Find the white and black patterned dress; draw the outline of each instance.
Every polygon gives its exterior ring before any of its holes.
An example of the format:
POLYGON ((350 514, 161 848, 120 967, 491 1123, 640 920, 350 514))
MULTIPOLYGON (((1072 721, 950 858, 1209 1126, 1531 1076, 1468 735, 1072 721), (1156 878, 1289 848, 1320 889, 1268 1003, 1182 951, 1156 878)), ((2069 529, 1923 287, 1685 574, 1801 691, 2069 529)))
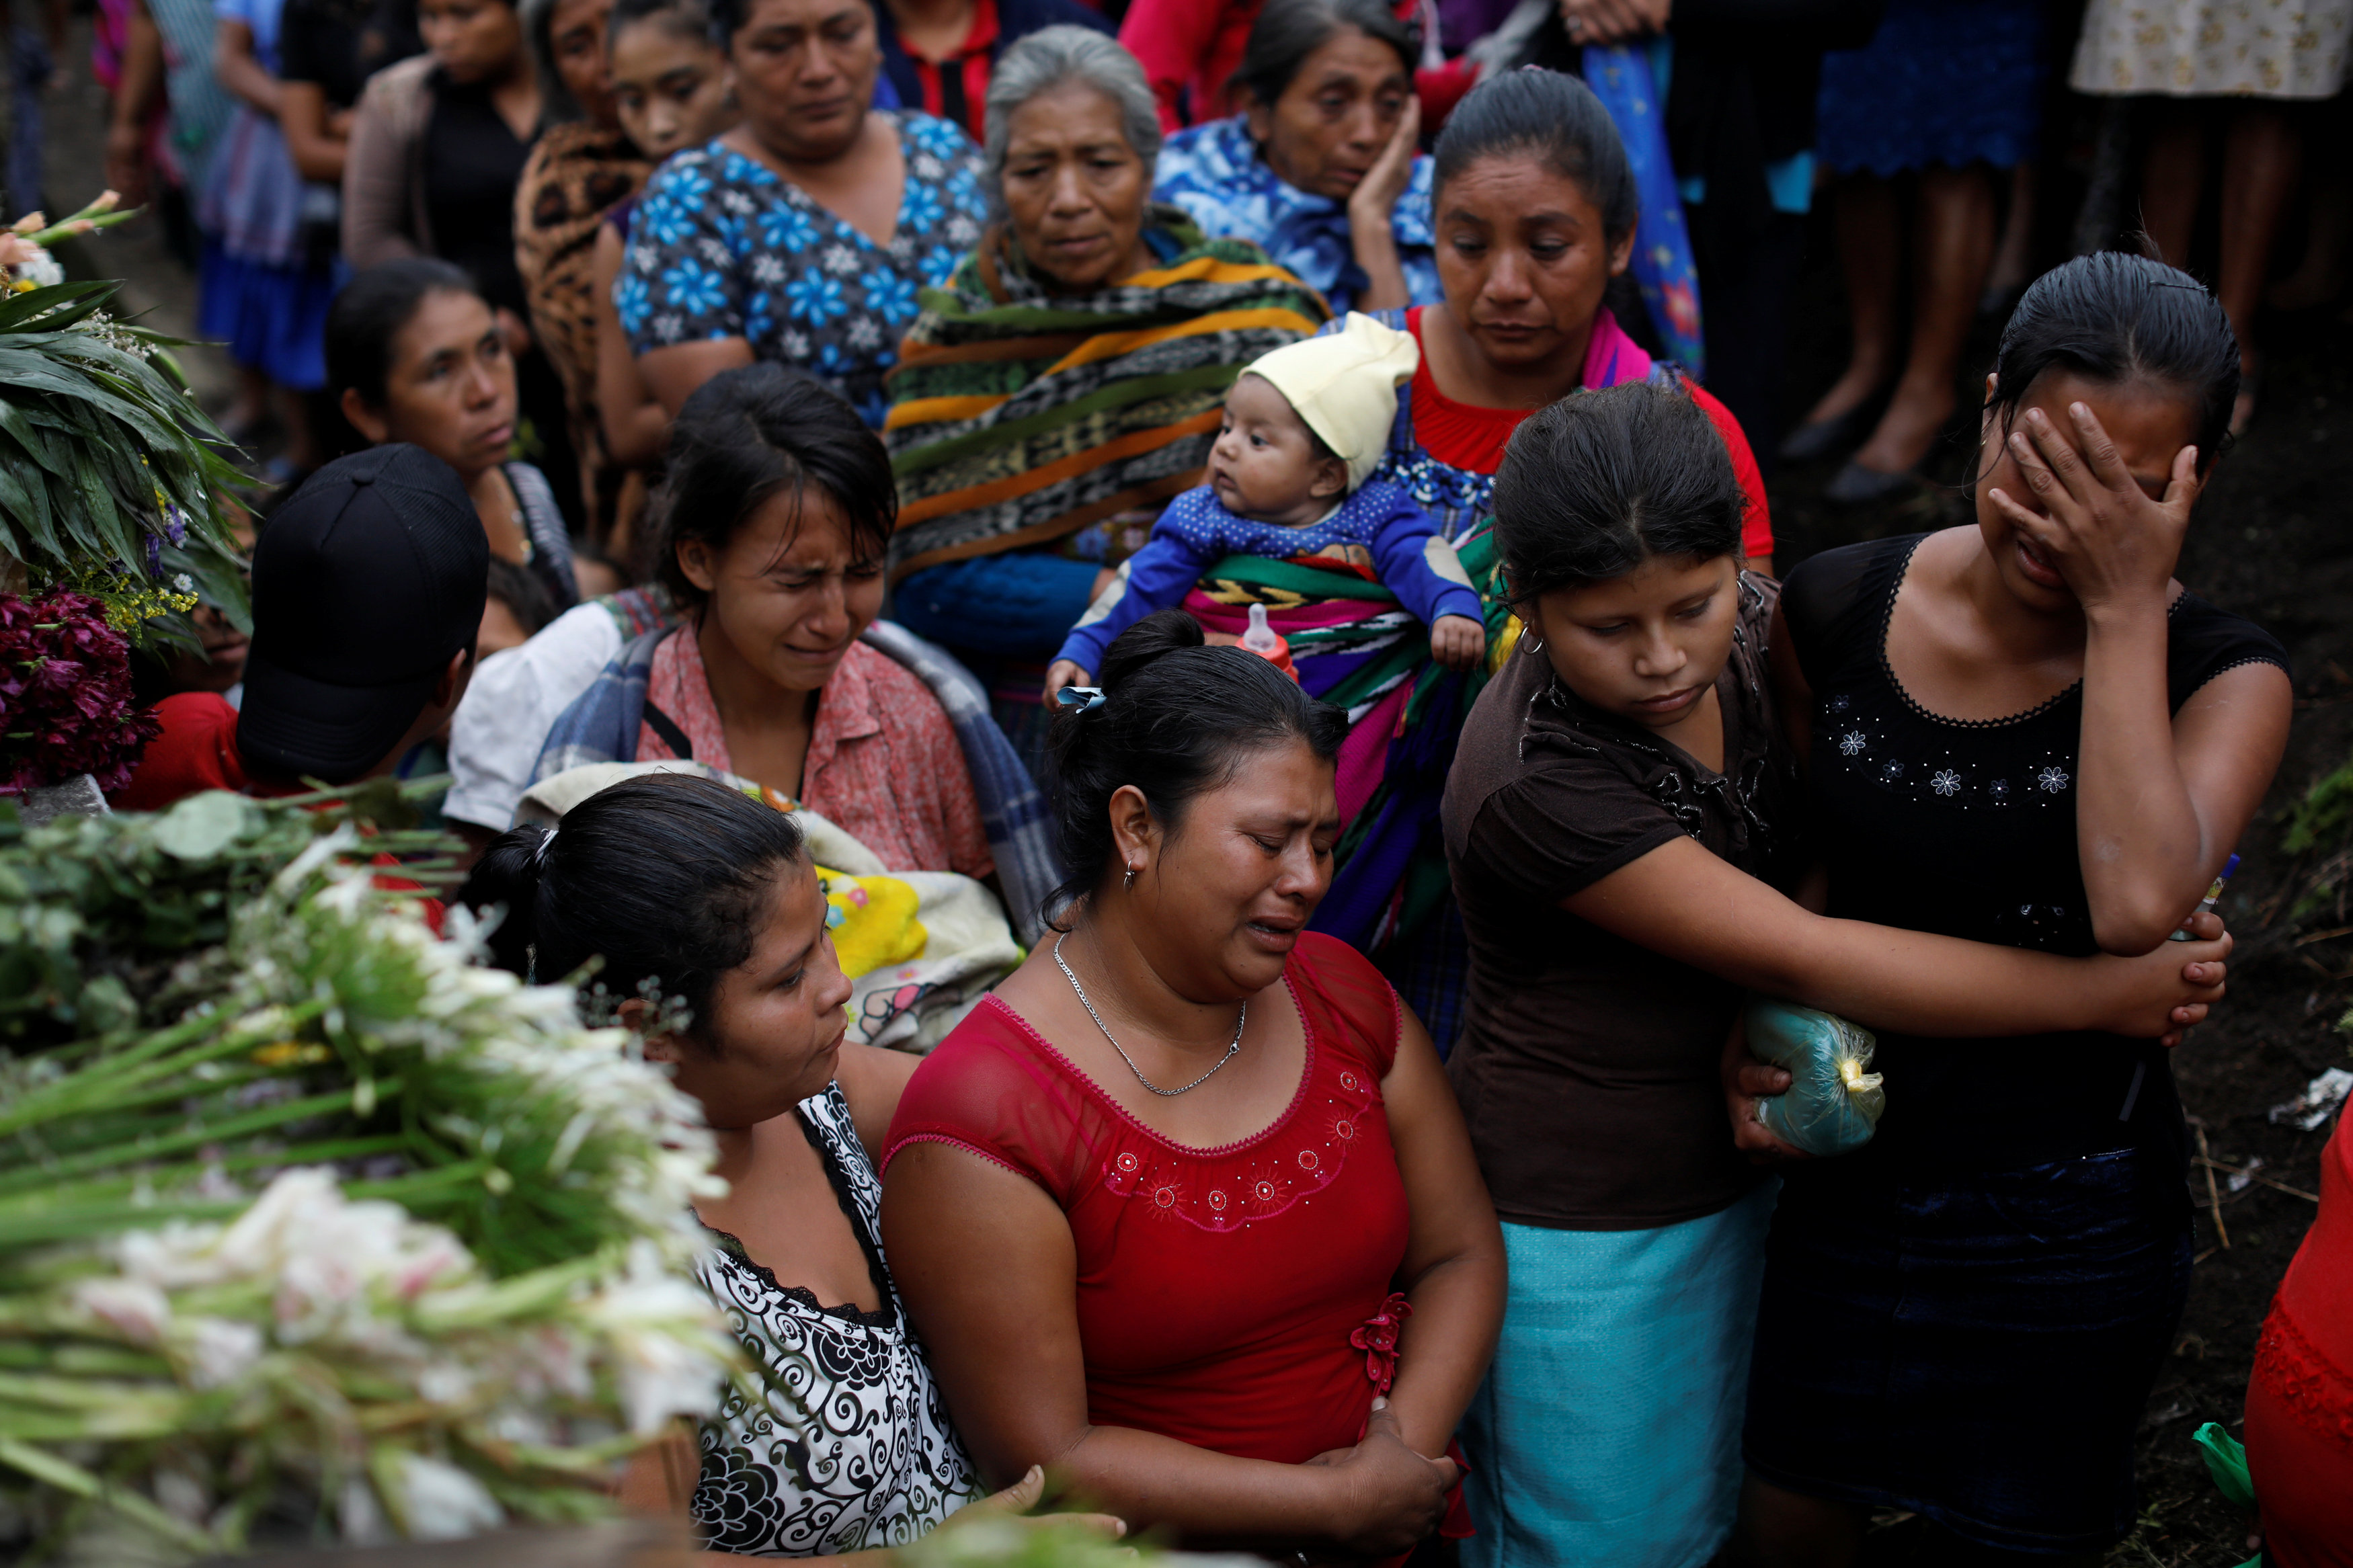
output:
POLYGON ((744 1555, 813 1556, 902 1545, 927 1533, 980 1491, 888 1273, 879 1245, 879 1182, 837 1084, 798 1104, 797 1114, 863 1250, 881 1306, 871 1314, 849 1306, 822 1307, 808 1289, 780 1284, 769 1269, 749 1261, 736 1239, 724 1235, 698 1265, 698 1275, 728 1318, 765 1386, 758 1405, 731 1389, 717 1419, 702 1427, 701 1476, 691 1511, 709 1547, 744 1555))

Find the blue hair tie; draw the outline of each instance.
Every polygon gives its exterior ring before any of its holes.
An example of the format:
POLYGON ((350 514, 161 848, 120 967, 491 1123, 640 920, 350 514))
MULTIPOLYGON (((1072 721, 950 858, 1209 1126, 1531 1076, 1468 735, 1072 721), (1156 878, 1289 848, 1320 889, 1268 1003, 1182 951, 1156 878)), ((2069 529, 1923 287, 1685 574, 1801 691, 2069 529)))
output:
POLYGON ((1056 700, 1059 705, 1082 712, 1089 711, 1102 705, 1105 700, 1105 694, 1100 687, 1072 686, 1063 686, 1057 693, 1056 700))

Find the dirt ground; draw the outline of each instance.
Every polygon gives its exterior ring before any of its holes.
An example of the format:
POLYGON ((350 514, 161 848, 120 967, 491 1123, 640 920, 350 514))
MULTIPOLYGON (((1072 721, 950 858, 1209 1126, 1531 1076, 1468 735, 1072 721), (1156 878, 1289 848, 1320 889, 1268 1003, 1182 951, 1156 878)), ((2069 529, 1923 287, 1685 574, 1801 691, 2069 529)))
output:
MULTIPOLYGON (((2250 1556, 2248 1519, 2225 1503, 2209 1482, 2189 1435, 2209 1419, 2237 1429, 2256 1334, 2275 1285, 2313 1217, 2318 1154, 2329 1132, 2272 1124, 2266 1115, 2327 1067, 2353 1065, 2335 1022, 2353 1005, 2353 929, 2331 909, 2299 923, 2286 916, 2303 870, 2278 847, 2284 813, 2314 781, 2347 758, 2353 735, 2353 323, 2337 307, 2266 321, 2263 337, 2271 353, 2260 414, 2243 441, 2221 464, 2193 528, 2179 576, 2218 604, 2260 621, 2285 641, 2296 664, 2297 712, 2287 758, 2242 850, 2245 860, 2222 908, 2239 939, 2229 1002, 2181 1047, 2175 1067, 2213 1160, 2237 1167, 2260 1158, 2262 1178, 2233 1193, 2219 1171, 2211 1203, 2203 1169, 2193 1173, 2199 1258, 2185 1324, 2151 1400, 2140 1439, 2141 1523, 2110 1556, 2111 1568, 2228 1568, 2250 1556)), ((1832 545, 1964 520, 1967 508, 1957 492, 1929 490, 1886 508, 1838 511, 1819 498, 1831 464, 1778 475, 1771 492, 1782 566, 1832 545)), ((53 212, 69 211, 100 187, 105 99, 88 76, 87 25, 79 20, 49 105, 48 189, 53 212)), ((128 278, 125 306, 169 331, 193 331, 195 281, 171 257, 153 219, 143 217, 93 241, 84 259, 97 275, 128 278)), ((1835 376, 1844 353, 1843 316, 1825 225, 1818 220, 1806 273, 1792 304, 1791 417, 1835 376)), ((1888 1567, 1922 1562, 1915 1522, 1889 1519, 1874 1532, 1871 1559, 1888 1567)), ((232 373, 218 351, 196 348, 184 355, 208 407, 226 405, 232 373)), ((1989 366, 1998 323, 1984 321, 1966 359, 1971 380, 1989 366)), ((1960 421, 1937 464, 1939 479, 1957 479, 1968 459, 1960 421)))

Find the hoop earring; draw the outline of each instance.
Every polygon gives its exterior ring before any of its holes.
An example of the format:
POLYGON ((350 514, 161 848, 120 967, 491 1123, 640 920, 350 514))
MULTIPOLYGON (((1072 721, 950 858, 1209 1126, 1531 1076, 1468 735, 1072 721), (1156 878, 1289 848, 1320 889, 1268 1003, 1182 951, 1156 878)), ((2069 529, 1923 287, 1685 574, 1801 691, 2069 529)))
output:
POLYGON ((1544 644, 1540 637, 1525 633, 1519 640, 1519 647, 1525 652, 1531 655, 1542 654, 1544 644))
POLYGON ((1131 865, 1126 868, 1123 884, 1123 891, 1132 891, 1133 886, 1137 874, 1137 868, 1131 865))

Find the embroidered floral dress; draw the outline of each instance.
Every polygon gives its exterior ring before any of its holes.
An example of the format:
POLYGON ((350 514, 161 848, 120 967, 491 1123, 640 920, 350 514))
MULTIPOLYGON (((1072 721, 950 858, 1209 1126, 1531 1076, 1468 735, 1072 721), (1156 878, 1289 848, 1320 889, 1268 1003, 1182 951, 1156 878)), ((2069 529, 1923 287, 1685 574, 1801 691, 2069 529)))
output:
POLYGON ((881 247, 760 162, 717 142, 669 158, 649 182, 632 219, 624 265, 614 289, 617 315, 635 353, 684 342, 735 337, 747 341, 756 357, 804 368, 846 396, 871 426, 881 426, 886 408, 881 378, 896 363, 900 338, 918 314, 917 289, 943 283, 979 237, 987 216, 979 151, 954 123, 920 113, 876 110, 897 126, 906 176, 896 225, 889 244, 881 247))
POLYGON ((733 1237, 723 1236, 698 1266, 697 1274, 731 1322, 765 1389, 756 1405, 731 1387, 718 1417, 703 1426, 702 1472, 691 1507, 698 1529, 712 1550, 757 1556, 814 1556, 903 1545, 927 1533, 980 1491, 888 1273, 879 1241, 880 1185, 837 1084, 796 1108, 804 1131, 822 1158, 837 1196, 858 1237, 882 1306, 871 1314, 849 1306, 822 1307, 807 1289, 781 1284, 770 1270, 749 1261, 733 1237))
MULTIPOLYGON (((1164 141, 1155 167, 1155 198, 1183 208, 1208 236, 1245 239, 1261 247, 1272 260, 1322 292, 1335 313, 1345 313, 1369 281, 1354 258, 1345 203, 1297 189, 1277 176, 1249 133, 1245 116, 1235 116, 1180 131, 1164 141)), ((1432 303, 1442 298, 1434 259, 1431 158, 1416 156, 1408 184, 1392 209, 1392 234, 1412 305, 1432 303)))
POLYGON ((990 996, 923 1063, 900 1101, 884 1162, 913 1142, 943 1142, 1003 1165, 1039 1185, 1066 1212, 1076 1247, 1079 1315, 1091 1422, 1147 1430, 1231 1455, 1292 1464, 1358 1441, 1375 1394, 1388 1385, 1403 1302, 1390 1292, 1409 1239, 1409 1211, 1379 1088, 1400 1040, 1397 994, 1364 958, 1336 940, 1303 932, 1269 1003, 1298 1006, 1307 1043, 1300 1086, 1286 1112, 1256 1135, 1214 1150, 1180 1146, 1146 1129, 1001 1001, 990 996))

